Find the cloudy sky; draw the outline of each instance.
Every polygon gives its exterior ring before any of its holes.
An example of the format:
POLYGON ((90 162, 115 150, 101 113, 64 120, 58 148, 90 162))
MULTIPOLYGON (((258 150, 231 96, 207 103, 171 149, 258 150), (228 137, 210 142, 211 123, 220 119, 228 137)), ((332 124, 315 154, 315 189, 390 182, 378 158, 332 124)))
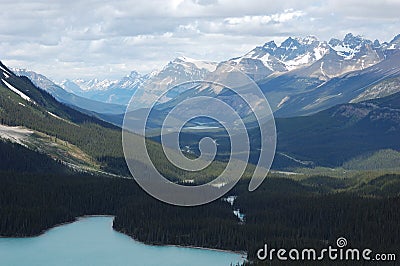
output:
POLYGON ((112 1, 90 0, 81 1, 69 0, 1 0, 0 15, 2 21, 0 25, 0 59, 9 66, 27 68, 43 74, 56 80, 67 78, 119 78, 134 70, 145 73, 161 67, 174 58, 181 55, 203 60, 220 61, 241 55, 255 47, 273 39, 279 43, 288 36, 299 36, 314 35, 323 40, 328 40, 332 37, 341 38, 348 32, 383 41, 389 41, 396 35, 400 33, 399 0, 367 1, 369 0, 325 1, 294 0, 276 1, 254 0, 233 1, 229 0, 158 0, 112 1))

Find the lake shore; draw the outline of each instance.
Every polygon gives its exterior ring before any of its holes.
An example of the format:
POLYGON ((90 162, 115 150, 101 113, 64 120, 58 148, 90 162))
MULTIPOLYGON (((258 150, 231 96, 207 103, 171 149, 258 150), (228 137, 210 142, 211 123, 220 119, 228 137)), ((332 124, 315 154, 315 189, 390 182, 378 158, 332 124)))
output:
MULTIPOLYGON (((223 252, 241 255, 242 256, 245 258, 247 257, 247 252, 243 251, 238 251, 223 249, 211 248, 195 246, 188 245, 170 244, 163 244, 149 243, 141 241, 137 239, 133 236, 128 234, 125 232, 113 228, 113 230, 117 232, 125 235, 130 237, 133 240, 141 243, 147 245, 165 247, 169 247, 167 246, 174 247, 187 248, 205 250, 214 251, 223 252)), ((113 217, 115 216, 110 216, 113 217)))
POLYGON ((220 249, 203 247, 193 246, 189 246, 170 244, 162 244, 148 243, 141 241, 130 235, 124 232, 114 229, 113 224, 115 216, 111 215, 82 215, 84 216, 75 217, 74 220, 61 223, 55 225, 49 228, 44 230, 38 234, 27 236, 0 236, 0 238, 33 238, 38 237, 45 234, 49 231, 59 227, 73 223, 87 218, 96 217, 108 217, 113 218, 113 223, 112 221, 111 227, 114 231, 122 234, 129 237, 133 240, 140 243, 145 245, 165 247, 174 247, 194 249, 207 250, 212 251, 223 252, 241 255, 242 257, 246 259, 247 255, 247 253, 243 251, 237 251, 220 249))
POLYGON ((206 250, 201 251, 194 248, 182 247, 148 245, 133 239, 125 234, 113 230, 113 216, 105 215, 100 216, 91 215, 76 218, 77 222, 54 228, 40 237, 24 238, 7 238, 0 239, 0 256, 2 260, 1 265, 55 265, 66 266, 75 265, 79 266, 94 265, 104 266, 113 265, 119 266, 132 265, 153 265, 182 266, 191 265, 195 266, 208 265, 239 265, 247 260, 239 254, 218 251, 206 250))
POLYGON ((14 235, 16 236, 1 236, 0 234, 0 238, 33 238, 41 236, 45 234, 49 231, 55 229, 55 228, 70 224, 78 221, 82 219, 93 217, 116 217, 112 215, 82 215, 84 216, 75 217, 73 220, 60 223, 54 225, 48 228, 43 230, 39 233, 30 235, 22 236, 14 235))

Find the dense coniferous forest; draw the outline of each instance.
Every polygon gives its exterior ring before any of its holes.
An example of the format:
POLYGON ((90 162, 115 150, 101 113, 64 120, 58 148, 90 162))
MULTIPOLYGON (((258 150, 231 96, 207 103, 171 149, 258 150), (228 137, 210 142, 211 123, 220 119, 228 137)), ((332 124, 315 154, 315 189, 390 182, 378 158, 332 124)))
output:
POLYGON ((107 214, 115 216, 114 229, 129 235, 142 242, 153 244, 173 244, 225 249, 248 252, 249 259, 255 260, 256 251, 266 243, 275 247, 310 247, 321 248, 328 244, 334 244, 338 237, 345 236, 353 246, 371 248, 376 251, 395 252, 400 248, 400 227, 398 226, 400 201, 399 191, 400 183, 400 175, 386 175, 342 192, 335 192, 336 182, 326 182, 327 186, 321 190, 317 177, 307 181, 295 181, 284 178, 268 178, 259 189, 252 193, 247 192, 247 181, 242 181, 228 194, 238 196, 233 206, 221 199, 203 206, 187 208, 173 206, 159 202, 142 191, 133 180, 95 176, 79 173, 60 174, 22 173, 3 171, 0 175, 0 236, 30 236, 39 234, 57 224, 74 221, 78 216, 107 214), (238 209, 245 214, 245 221, 241 222, 233 213, 232 209, 238 209), (390 184, 392 191, 386 188, 390 184))
POLYGON ((71 171, 66 168, 60 163, 43 154, 38 153, 28 149, 18 144, 7 141, 0 140, 0 171, 4 171, 4 170, 20 172, 41 173, 58 172, 62 172, 66 173, 71 171))

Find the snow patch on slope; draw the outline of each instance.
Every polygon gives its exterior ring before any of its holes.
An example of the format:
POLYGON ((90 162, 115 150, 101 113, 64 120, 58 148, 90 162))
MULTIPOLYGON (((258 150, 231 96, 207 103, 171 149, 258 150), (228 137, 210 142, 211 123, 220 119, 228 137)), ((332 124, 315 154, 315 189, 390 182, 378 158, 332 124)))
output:
POLYGON ((6 81, 3 79, 1 79, 4 84, 12 91, 19 95, 22 98, 30 102, 34 102, 30 99, 30 97, 25 94, 14 87, 6 81))
POLYGON ((288 96, 286 96, 278 103, 277 108, 279 108, 286 102, 291 98, 288 96))
POLYGON ((0 68, 3 72, 8 74, 10 75, 12 74, 1 66, 0 67, 0 68))
POLYGON ((288 69, 288 70, 292 70, 298 68, 299 66, 309 64, 311 61, 312 63, 312 57, 310 53, 308 53, 303 55, 302 55, 292 60, 286 61, 285 63, 288 69))
POLYGON ((336 46, 332 46, 330 47, 338 53, 338 54, 346 59, 352 59, 354 56, 356 52, 356 51, 348 46, 342 45, 338 45, 336 46))

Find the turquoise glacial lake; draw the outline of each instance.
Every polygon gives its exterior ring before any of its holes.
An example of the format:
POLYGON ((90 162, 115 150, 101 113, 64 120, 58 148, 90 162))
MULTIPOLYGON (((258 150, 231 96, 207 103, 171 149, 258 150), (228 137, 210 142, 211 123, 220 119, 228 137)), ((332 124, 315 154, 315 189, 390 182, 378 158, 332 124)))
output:
POLYGON ((112 229, 113 217, 96 216, 81 218, 76 222, 56 227, 37 237, 25 238, 0 238, 0 265, 14 266, 48 266, 104 266, 123 266, 136 265, 141 266, 152 265, 157 266, 161 265, 166 266, 227 265, 241 263, 245 260, 243 256, 235 253, 227 252, 170 246, 154 246, 142 244, 123 234, 117 232, 112 229))

